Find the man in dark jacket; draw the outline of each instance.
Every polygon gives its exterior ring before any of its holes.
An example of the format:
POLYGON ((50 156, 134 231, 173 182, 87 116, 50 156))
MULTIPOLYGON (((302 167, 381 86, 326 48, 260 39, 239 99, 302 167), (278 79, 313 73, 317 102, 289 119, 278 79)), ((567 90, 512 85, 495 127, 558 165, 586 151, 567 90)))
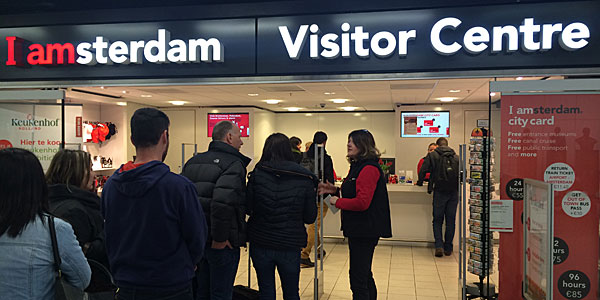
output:
POLYGON ((240 256, 240 246, 245 246, 246 242, 246 168, 251 159, 241 154, 238 149, 243 145, 240 129, 230 121, 221 121, 213 128, 212 139, 208 151, 194 156, 185 164, 182 174, 193 182, 196 186, 199 198, 208 221, 210 235, 206 245, 206 253, 199 265, 197 273, 198 281, 198 299, 209 299, 214 300, 231 299, 240 256))
POLYGON ((203 254, 207 233, 206 221, 193 184, 182 176, 170 172, 169 167, 163 163, 169 146, 169 119, 163 112, 152 108, 137 109, 131 119, 131 140, 136 149, 136 159, 121 166, 108 180, 104 187, 102 195, 102 212, 105 220, 106 244, 111 270, 119 289, 116 299, 147 299, 152 298, 193 300, 192 285, 195 265, 199 262, 203 254))
POLYGON ((444 255, 449 256, 453 253, 453 240, 455 229, 455 222, 458 200, 458 158, 454 150, 448 146, 448 142, 446 138, 439 138, 436 142, 437 148, 426 156, 419 172, 419 178, 416 185, 422 185, 427 173, 430 173, 428 188, 428 193, 433 192, 433 229, 436 249, 435 256, 440 257, 444 255), (442 225, 445 218, 446 224, 444 237, 442 237, 442 225))
MULTIPOLYGON (((310 259, 310 255, 315 244, 315 223, 319 234, 321 224, 320 207, 317 207, 319 213, 316 222, 307 226, 307 246, 301 250, 301 267, 313 267, 314 263, 310 259)), ((325 148, 328 136, 323 131, 317 131, 313 137, 313 142, 306 153, 306 157, 314 160, 316 148, 317 145, 321 145, 325 148)), ((334 184, 335 180, 332 158, 324 150, 325 154, 323 158, 324 162, 323 178, 319 178, 334 184)), ((328 208, 325 204, 323 207, 323 219, 327 215, 328 208)), ((317 244, 316 248, 318 249, 321 245, 317 244)), ((317 240, 320 241, 319 235, 317 235, 317 240)), ((319 156, 316 161, 320 161, 319 156)), ((320 255, 320 250, 317 254, 320 255)), ((323 252, 325 254, 324 249, 323 252)))

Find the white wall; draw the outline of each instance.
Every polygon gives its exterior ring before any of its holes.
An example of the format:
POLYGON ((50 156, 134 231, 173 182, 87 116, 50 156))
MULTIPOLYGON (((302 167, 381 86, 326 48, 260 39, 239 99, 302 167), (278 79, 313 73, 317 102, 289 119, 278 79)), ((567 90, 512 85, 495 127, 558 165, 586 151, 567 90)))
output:
MULTIPOLYGON (((460 144, 468 144, 471 130, 477 126, 477 119, 488 119, 488 104, 458 104, 454 105, 450 105, 434 105, 402 106, 396 110, 396 118, 394 126, 394 135, 396 143, 396 153, 401 154, 396 157, 396 171, 401 170, 412 170, 416 180, 417 175, 416 173, 418 161, 427 154, 427 148, 429 144, 435 142, 437 138, 402 138, 400 135, 400 123, 401 119, 400 115, 402 111, 433 111, 437 109, 445 111, 450 111, 450 129, 449 146, 455 150, 458 154, 460 144)), ((492 128, 498 128, 494 134, 500 137, 499 126, 493 126, 500 123, 500 110, 493 107, 492 116, 492 128)), ((500 155, 496 153, 496 164, 498 164, 500 155)), ((500 142, 498 137, 497 142, 500 142)))
POLYGON ((276 123, 276 130, 285 134, 289 137, 296 136, 300 138, 304 144, 309 141, 312 141, 313 136, 316 131, 323 131, 327 133, 328 137, 326 148, 328 154, 332 156, 335 171, 339 177, 345 177, 349 169, 349 165, 346 159, 346 147, 348 134, 352 131, 358 129, 367 129, 372 133, 375 139, 376 145, 382 153, 382 157, 395 157, 396 153, 395 141, 393 138, 394 132, 395 116, 393 112, 371 113, 367 112, 357 113, 343 113, 314 113, 309 116, 304 113, 288 113, 275 115, 276 123))

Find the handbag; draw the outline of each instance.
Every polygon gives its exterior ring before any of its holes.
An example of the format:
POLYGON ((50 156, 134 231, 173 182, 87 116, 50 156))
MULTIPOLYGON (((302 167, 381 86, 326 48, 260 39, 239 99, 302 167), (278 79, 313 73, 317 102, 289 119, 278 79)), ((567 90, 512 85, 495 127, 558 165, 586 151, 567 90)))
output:
POLYGON ((62 262, 60 257, 55 228, 54 217, 50 216, 49 215, 48 219, 52 245, 54 260, 54 267, 57 274, 54 286, 56 300, 81 300, 84 298, 84 294, 83 290, 73 286, 67 282, 63 276, 62 272, 60 267, 62 262))

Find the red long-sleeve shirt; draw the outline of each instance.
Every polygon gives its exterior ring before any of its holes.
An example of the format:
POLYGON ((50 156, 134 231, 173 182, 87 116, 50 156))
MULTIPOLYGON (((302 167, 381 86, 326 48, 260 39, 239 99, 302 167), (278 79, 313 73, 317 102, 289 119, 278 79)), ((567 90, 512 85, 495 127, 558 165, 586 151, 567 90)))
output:
MULTIPOLYGON (((420 159, 420 160, 418 164, 417 170, 417 174, 419 173, 424 162, 424 158, 420 159)), ((430 173, 426 173, 424 180, 425 178, 425 180, 429 180, 430 176, 430 173)))
POLYGON ((369 208, 380 176, 379 168, 371 165, 366 165, 360 172, 356 180, 356 198, 339 198, 335 205, 338 208, 351 211, 363 211, 369 208))

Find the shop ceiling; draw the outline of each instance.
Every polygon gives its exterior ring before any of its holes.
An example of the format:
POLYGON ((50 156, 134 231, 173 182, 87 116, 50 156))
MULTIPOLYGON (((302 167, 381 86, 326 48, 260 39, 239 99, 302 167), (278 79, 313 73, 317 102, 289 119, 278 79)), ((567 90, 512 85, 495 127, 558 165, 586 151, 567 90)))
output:
MULTIPOLYGON (((80 87, 67 89, 67 99, 72 102, 98 102, 112 104, 127 102, 133 102, 160 107, 172 106, 172 102, 186 106, 254 106, 278 112, 285 112, 291 107, 300 108, 301 111, 342 111, 348 107, 360 111, 393 110, 397 105, 444 104, 488 103, 489 83, 494 78, 473 78, 471 79, 410 80, 380 81, 316 82, 304 83, 256 84, 162 86, 99 87, 80 87), (278 104, 269 104, 266 100, 279 100, 278 104), (335 99, 345 99, 346 103, 340 103, 335 99), (441 102, 450 98, 452 102, 441 102)), ((523 80, 562 79, 562 77, 543 78, 539 77, 524 77, 523 80)), ((492 94, 492 101, 500 100, 500 95, 492 94)), ((502 78, 496 80, 516 80, 516 78, 502 78)))

